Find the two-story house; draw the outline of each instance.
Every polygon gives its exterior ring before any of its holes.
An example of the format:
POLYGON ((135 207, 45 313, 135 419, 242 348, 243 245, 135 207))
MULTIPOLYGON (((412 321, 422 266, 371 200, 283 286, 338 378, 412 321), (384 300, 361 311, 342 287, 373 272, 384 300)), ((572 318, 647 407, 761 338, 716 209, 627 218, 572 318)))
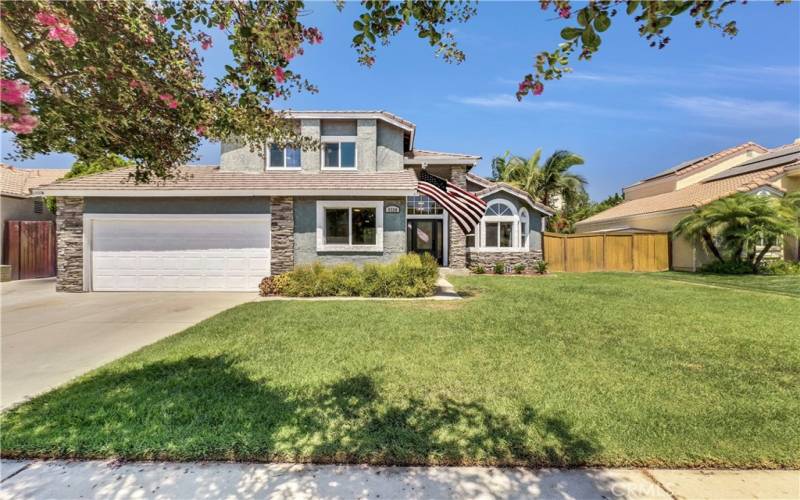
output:
POLYGON ((287 111, 303 135, 317 140, 322 147, 308 151, 265 144, 261 152, 237 143, 222 143, 219 167, 182 167, 183 176, 174 181, 138 185, 128 181, 125 169, 58 182, 42 188, 44 194, 57 197, 58 289, 65 291, 164 290, 256 290, 261 277, 287 272, 297 265, 318 261, 327 264, 343 262, 388 262, 407 252, 429 252, 444 266, 462 268, 473 265, 532 263, 541 257, 541 234, 550 209, 535 202, 527 194, 502 183, 494 183, 468 172, 481 158, 477 156, 414 149, 416 125, 385 111, 287 111), (417 173, 422 169, 475 193, 488 202, 487 213, 474 233, 466 236, 435 201, 417 192, 417 173))
MULTIPOLYGON (((713 201, 739 192, 778 196, 800 190, 800 138, 793 143, 770 150, 753 142, 749 142, 682 163, 623 189, 624 202, 577 223, 576 233, 671 232, 679 221, 696 209, 713 201)), ((673 270, 696 271, 714 259, 702 243, 679 237, 671 240, 671 261, 673 270)), ((785 260, 800 261, 800 251, 797 238, 788 235, 781 246, 785 260)))

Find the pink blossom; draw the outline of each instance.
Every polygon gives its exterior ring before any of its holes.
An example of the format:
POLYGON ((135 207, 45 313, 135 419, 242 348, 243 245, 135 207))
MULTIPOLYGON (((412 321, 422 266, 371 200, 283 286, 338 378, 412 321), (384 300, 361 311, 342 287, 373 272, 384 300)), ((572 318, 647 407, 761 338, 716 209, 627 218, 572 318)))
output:
POLYGON ((41 24, 45 26, 55 26, 62 23, 61 22, 58 17, 57 17, 51 13, 47 12, 39 12, 35 15, 35 19, 41 24))
POLYGON ((207 131, 207 127, 205 125, 201 124, 197 126, 195 130, 198 135, 205 136, 207 131))
POLYGON ((536 95, 541 95, 543 92, 544 87, 542 83, 537 81, 533 85, 532 90, 533 88, 533 94, 536 95))
POLYGON ((20 81, 3 79, 0 82, 0 101, 1 101, 11 106, 22 106, 25 102, 25 95, 29 92, 30 88, 26 83, 20 81))
POLYGON ((218 27, 221 30, 225 30, 226 28, 226 24, 224 23, 220 23, 219 22, 218 27))
POLYGON ((284 60, 285 58, 287 61, 291 61, 293 59, 295 55, 294 51, 290 50, 288 50, 283 53, 284 60))
POLYGON ((274 70, 274 74, 275 80, 279 83, 284 83, 285 81, 285 73, 282 67, 278 66, 276 66, 274 70))
POLYGON ((4 60, 8 58, 9 54, 9 52, 7 48, 5 46, 1 45, 0 46, 0 60, 4 60))
POLYGON ((78 39, 73 29, 67 25, 60 25, 60 24, 50 28, 48 35, 48 38, 52 40, 60 40, 66 47, 71 48, 77 43, 78 39))
POLYGON ((569 18, 571 15, 571 8, 572 7, 568 6, 559 9, 558 13, 561 18, 569 18))
POLYGON ((0 124, 5 124, 11 122, 13 122, 15 118, 13 114, 7 113, 0 113, 0 124))
POLYGON ((213 42, 210 36, 205 33, 202 32, 198 34, 198 39, 201 43, 202 50, 206 50, 213 46, 213 42))
POLYGON ((156 21, 160 24, 164 25, 166 24, 168 20, 163 14, 159 13, 156 13, 154 17, 156 21))
POLYGON ((322 43, 323 39, 323 35, 317 28, 313 27, 307 29, 307 35, 311 44, 318 44, 322 43))
POLYGON ((27 134, 31 133, 38 123, 38 118, 34 116, 30 115, 21 115, 17 120, 17 121, 8 126, 9 130, 17 134, 27 134))
POLYGON ((165 93, 167 94, 163 94, 159 95, 159 99, 160 99, 165 102, 165 103, 169 109, 174 109, 178 107, 178 102, 171 94, 165 93))
POLYGON ((528 85, 528 81, 524 81, 519 83, 518 92, 520 93, 524 93, 528 85))
POLYGON ((154 37, 150 34, 149 34, 145 37, 144 41, 146 44, 151 45, 155 42, 155 41, 154 37))

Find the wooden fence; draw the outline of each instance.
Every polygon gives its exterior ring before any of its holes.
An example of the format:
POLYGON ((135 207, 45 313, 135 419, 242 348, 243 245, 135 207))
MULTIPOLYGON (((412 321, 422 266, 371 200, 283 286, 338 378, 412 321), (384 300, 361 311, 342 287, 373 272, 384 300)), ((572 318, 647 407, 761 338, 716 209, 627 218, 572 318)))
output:
POLYGON ((11 265, 11 276, 13 280, 22 279, 40 278, 54 276, 56 271, 56 249, 55 224, 51 221, 6 221, 4 240, 3 264, 11 265))
POLYGON ((644 272, 664 271, 670 269, 670 239, 668 233, 624 234, 588 234, 568 235, 553 233, 544 233, 544 259, 548 262, 550 271, 557 272, 629 271, 644 272))

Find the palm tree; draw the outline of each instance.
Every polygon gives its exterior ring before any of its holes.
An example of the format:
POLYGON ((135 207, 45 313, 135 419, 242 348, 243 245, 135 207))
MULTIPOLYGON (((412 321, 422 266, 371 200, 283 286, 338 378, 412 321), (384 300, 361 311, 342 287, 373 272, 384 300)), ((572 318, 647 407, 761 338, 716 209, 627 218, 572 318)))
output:
POLYGON ((800 233, 800 194, 794 193, 781 198, 743 193, 738 193, 709 203, 684 218, 676 225, 674 233, 693 239, 701 239, 709 250, 723 264, 727 255, 733 262, 747 262, 757 269, 764 257, 783 236, 800 233), (758 243, 763 243, 762 249, 757 252, 758 243))
POLYGON ((560 197, 566 205, 570 205, 584 193, 587 182, 584 177, 568 171, 572 166, 584 164, 584 160, 580 156, 565 150, 557 151, 545 160, 544 165, 538 165, 541 158, 541 149, 537 149, 533 155, 527 159, 517 156, 511 156, 508 151, 504 156, 495 158, 492 163, 493 175, 495 180, 509 183, 527 192, 531 197, 548 206, 556 196, 560 197))

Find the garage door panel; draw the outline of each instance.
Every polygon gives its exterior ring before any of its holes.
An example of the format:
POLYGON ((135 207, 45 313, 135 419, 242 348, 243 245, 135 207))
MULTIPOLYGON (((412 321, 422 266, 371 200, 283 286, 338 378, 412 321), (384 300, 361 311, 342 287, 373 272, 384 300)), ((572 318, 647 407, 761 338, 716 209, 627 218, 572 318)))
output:
POLYGON ((161 220, 134 219, 112 220, 95 219, 92 223, 92 286, 94 290, 139 290, 184 291, 207 290, 256 291, 261 278, 269 274, 269 219, 265 216, 257 219, 199 220, 190 217, 161 220))

